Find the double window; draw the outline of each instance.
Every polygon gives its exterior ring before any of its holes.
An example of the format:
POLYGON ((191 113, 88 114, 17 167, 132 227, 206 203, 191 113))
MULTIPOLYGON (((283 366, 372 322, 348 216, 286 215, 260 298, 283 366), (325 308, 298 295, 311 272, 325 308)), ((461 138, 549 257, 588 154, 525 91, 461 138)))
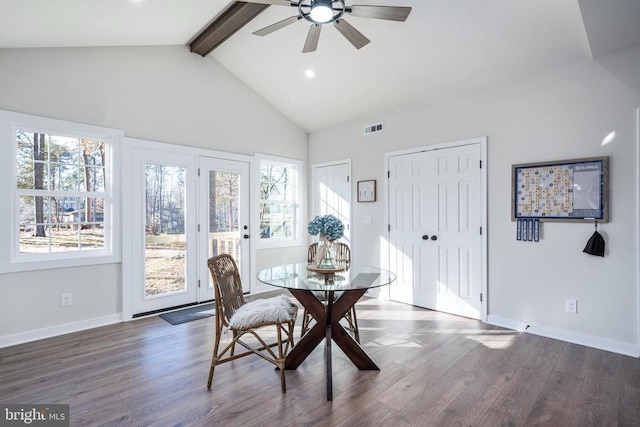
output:
POLYGON ((72 123, 10 113, 0 112, 0 136, 10 144, 13 155, 1 162, 13 173, 11 183, 3 182, 1 189, 12 201, 12 209, 3 210, 2 215, 11 225, 4 232, 12 243, 8 253, 3 255, 0 271, 22 270, 16 264, 29 264, 27 269, 60 267, 102 262, 98 258, 105 258, 104 262, 115 262, 114 241, 114 208, 112 162, 114 147, 119 136, 117 131, 72 123))
POLYGON ((16 129, 17 160, 16 177, 16 199, 19 213, 18 254, 69 252, 105 248, 105 204, 106 200, 105 171, 106 143, 100 140, 65 136, 22 129, 16 129))

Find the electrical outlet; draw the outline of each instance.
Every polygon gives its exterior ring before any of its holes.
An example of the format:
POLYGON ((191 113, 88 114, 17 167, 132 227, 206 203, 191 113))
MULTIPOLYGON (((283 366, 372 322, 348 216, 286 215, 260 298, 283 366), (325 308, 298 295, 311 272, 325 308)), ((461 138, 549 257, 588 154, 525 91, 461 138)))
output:
POLYGON ((60 305, 63 307, 72 305, 72 294, 70 293, 64 293, 66 294, 61 294, 60 299, 60 305))
POLYGON ((568 312, 573 313, 577 313, 577 300, 575 299, 566 299, 565 306, 565 311, 568 312))

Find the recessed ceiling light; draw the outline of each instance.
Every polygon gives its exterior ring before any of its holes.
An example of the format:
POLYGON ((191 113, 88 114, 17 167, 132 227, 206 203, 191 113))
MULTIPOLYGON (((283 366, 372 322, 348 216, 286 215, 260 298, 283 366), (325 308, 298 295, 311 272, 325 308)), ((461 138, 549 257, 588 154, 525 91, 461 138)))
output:
POLYGON ((310 79, 314 77, 315 75, 314 71, 310 69, 306 70, 305 73, 306 77, 310 78, 310 79))

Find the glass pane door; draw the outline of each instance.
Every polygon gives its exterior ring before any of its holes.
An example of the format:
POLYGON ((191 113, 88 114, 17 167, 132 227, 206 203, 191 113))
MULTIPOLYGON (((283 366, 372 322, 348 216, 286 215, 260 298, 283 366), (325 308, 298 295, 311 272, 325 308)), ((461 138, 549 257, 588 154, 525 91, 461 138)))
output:
MULTIPOLYGON (((249 204, 248 186, 249 178, 249 164, 245 162, 208 158, 200 158, 201 176, 207 182, 201 182, 202 191, 200 201, 207 201, 206 205, 201 210, 206 227, 206 233, 200 240, 207 250, 201 252, 208 258, 224 253, 232 255, 239 267, 245 293, 250 290, 249 263, 249 204)), ((200 276, 208 278, 208 287, 212 289, 212 282, 209 273, 203 271, 200 276)), ((200 264, 206 266, 206 259, 202 259, 200 264)))
POLYGON ((185 204, 186 184, 185 177, 186 171, 184 167, 147 163, 145 167, 145 279, 144 293, 145 298, 155 297, 177 292, 185 292, 187 287, 186 276, 186 261, 185 204))
POLYGON ((133 232, 131 236, 124 236, 125 241, 130 240, 132 249, 131 274, 134 293, 132 303, 133 315, 199 302, 198 294, 197 217, 197 156, 167 151, 148 149, 134 149, 132 168, 134 178, 131 183, 132 207, 131 211, 124 214, 132 216, 133 232))

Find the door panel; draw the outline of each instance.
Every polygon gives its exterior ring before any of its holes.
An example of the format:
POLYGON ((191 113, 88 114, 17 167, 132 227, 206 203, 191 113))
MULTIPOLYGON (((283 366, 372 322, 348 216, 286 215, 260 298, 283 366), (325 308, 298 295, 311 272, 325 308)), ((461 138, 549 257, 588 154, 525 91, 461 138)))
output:
POLYGON ((476 144, 431 151, 432 165, 439 165, 431 179, 438 186, 440 195, 438 206, 439 220, 435 243, 440 253, 446 253, 439 264, 439 269, 447 270, 440 272, 438 294, 435 301, 430 301, 430 307, 439 310, 474 318, 480 318, 481 312, 480 294, 481 290, 481 240, 480 229, 482 214, 481 195, 480 144, 476 144))
POLYGON ((208 279, 202 282, 207 284, 203 290, 203 299, 213 299, 213 284, 207 266, 207 258, 224 253, 232 255, 238 266, 244 286, 244 291, 249 292, 250 277, 249 194, 249 166, 248 162, 201 157, 199 161, 200 167, 200 216, 199 220, 200 230, 201 259, 199 263, 200 267, 200 277, 208 279))
POLYGON ((398 275, 397 284, 391 287, 390 294, 391 299, 411 304, 470 317, 479 318, 481 314, 480 290, 481 286, 481 264, 482 260, 480 226, 482 217, 480 159, 480 144, 467 145, 389 157, 389 175, 390 268, 398 275))
POLYGON ((134 201, 131 214, 134 233, 131 246, 134 259, 131 263, 134 295, 132 301, 133 314, 138 314, 191 303, 197 302, 197 269, 195 219, 188 216, 187 212, 195 212, 196 197, 188 196, 196 191, 197 175, 195 157, 145 149, 137 149, 132 152, 133 162, 133 172, 132 193, 134 201))
POLYGON ((425 287, 426 281, 422 278, 428 273, 422 268, 427 265, 432 247, 426 244, 423 237, 428 229, 428 225, 430 221, 428 185, 429 159, 428 153, 417 153, 411 156, 399 156, 390 158, 389 163, 390 178, 389 193, 389 217, 392 231, 390 240, 391 244, 390 253, 391 257, 390 268, 397 274, 397 284, 390 286, 390 299, 416 305, 426 306, 430 291, 435 294, 435 288, 431 289, 425 287))

